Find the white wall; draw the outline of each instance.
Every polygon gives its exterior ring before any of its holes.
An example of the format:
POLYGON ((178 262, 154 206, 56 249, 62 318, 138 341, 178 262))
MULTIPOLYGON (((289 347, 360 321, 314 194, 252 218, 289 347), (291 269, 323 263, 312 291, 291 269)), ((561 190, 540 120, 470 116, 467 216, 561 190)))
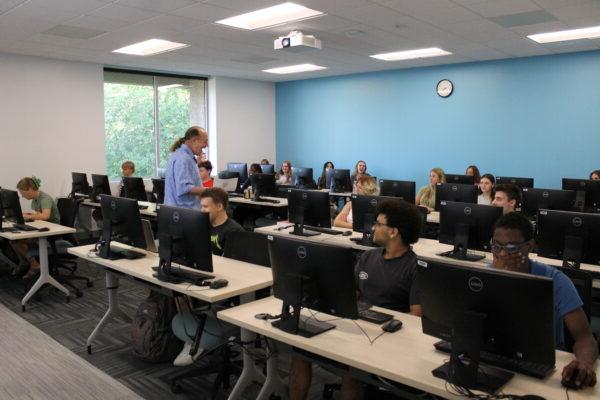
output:
POLYGON ((103 78, 102 66, 98 65, 45 59, 0 53, 0 186, 15 190, 16 184, 21 177, 34 175, 42 179, 42 190, 54 196, 63 195, 70 191, 71 178, 70 173, 76 171, 92 173, 105 171, 104 143, 103 78))
POLYGON ((218 77, 209 79, 209 158, 215 164, 218 171, 226 169, 227 162, 234 162, 259 163, 261 159, 266 158, 271 162, 275 162, 275 83, 218 77))

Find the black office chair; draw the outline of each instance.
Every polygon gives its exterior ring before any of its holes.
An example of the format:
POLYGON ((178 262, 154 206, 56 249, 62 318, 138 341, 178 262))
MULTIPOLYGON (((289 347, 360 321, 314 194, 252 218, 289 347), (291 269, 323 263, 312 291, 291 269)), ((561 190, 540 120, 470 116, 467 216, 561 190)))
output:
MULTIPOLYGON (((592 275, 588 272, 577 269, 565 267, 555 267, 558 269, 571 279, 583 303, 582 308, 588 318, 588 322, 591 322, 592 296, 592 275)), ((574 340, 565 324, 564 328, 565 346, 565 350, 571 352, 573 351, 574 340)))
MULTIPOLYGON (((242 231, 232 232, 228 234, 223 256, 229 258, 270 268, 270 260, 268 250, 268 243, 266 235, 254 232, 242 231)), ((256 291, 256 300, 270 296, 270 288, 266 288, 256 291)))
MULTIPOLYGON (((74 233, 57 237, 49 237, 49 242, 51 249, 51 274, 57 281, 69 287, 74 290, 76 297, 81 297, 83 293, 77 286, 75 286, 73 281, 84 281, 88 288, 93 286, 93 281, 86 277, 80 275, 76 275, 77 267, 78 257, 68 254, 65 250, 65 248, 80 245, 74 233), (61 271, 66 271, 66 274, 62 274, 61 271)), ((61 225, 73 228, 81 200, 73 198, 59 198, 57 201, 57 207, 61 216, 60 223, 61 225)))

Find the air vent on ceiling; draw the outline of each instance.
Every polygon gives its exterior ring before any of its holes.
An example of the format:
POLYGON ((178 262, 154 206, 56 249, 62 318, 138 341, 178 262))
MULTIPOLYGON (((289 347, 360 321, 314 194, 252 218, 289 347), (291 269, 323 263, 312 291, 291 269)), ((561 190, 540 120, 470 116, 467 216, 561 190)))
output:
POLYGON ((540 10, 536 11, 526 12, 499 16, 488 18, 491 21, 496 23, 505 28, 510 28, 520 26, 524 26, 548 22, 558 21, 558 19, 551 14, 544 10, 540 10))
POLYGON ((65 25, 58 25, 41 33, 45 34, 69 38, 74 39, 80 39, 85 40, 93 38, 106 33, 106 31, 92 29, 73 26, 65 25))

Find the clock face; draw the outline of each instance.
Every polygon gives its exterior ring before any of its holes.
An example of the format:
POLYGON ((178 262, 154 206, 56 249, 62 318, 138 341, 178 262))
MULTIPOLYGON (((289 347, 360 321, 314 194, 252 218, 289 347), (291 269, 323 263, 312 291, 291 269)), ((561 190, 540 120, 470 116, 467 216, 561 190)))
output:
POLYGON ((438 95, 445 98, 451 95, 453 91, 453 84, 450 80, 446 79, 443 79, 438 82, 436 89, 438 95))

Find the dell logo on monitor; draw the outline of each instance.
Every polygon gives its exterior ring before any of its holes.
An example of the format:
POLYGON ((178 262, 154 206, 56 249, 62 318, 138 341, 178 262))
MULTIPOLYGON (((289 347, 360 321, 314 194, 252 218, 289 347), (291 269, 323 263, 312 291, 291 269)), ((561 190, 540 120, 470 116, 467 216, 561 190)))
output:
POLYGON ((307 193, 303 192, 302 195, 302 199, 305 200, 307 199, 307 193))
POLYGON ((471 277, 470 279, 469 277, 468 285, 470 289, 474 292, 479 292, 483 290, 483 283, 481 279, 477 277, 471 277))
POLYGON ((372 199, 370 203, 373 207, 376 207, 377 205, 377 199, 372 199))
POLYGON ((452 191, 457 191, 458 189, 458 187, 454 185, 452 187, 452 191))
POLYGON ((174 212, 172 216, 172 218, 173 222, 178 223, 180 219, 180 216, 178 212, 174 212))
POLYGON ((300 245, 297 249, 297 255, 299 259, 305 259, 307 255, 307 251, 305 247, 301 246, 300 245))
POLYGON ((472 211, 471 207, 465 207, 464 210, 464 214, 468 216, 471 215, 472 211))
POLYGON ((545 192, 542 192, 542 196, 543 198, 547 198, 549 197, 549 193, 547 191, 543 191, 545 192))
POLYGON ((112 201, 111 199, 110 206, 112 210, 116 210, 117 206, 116 208, 116 203, 113 199, 112 201))
POLYGON ((574 217, 572 221, 573 226, 578 227, 582 226, 583 221, 582 220, 580 217, 574 217))

